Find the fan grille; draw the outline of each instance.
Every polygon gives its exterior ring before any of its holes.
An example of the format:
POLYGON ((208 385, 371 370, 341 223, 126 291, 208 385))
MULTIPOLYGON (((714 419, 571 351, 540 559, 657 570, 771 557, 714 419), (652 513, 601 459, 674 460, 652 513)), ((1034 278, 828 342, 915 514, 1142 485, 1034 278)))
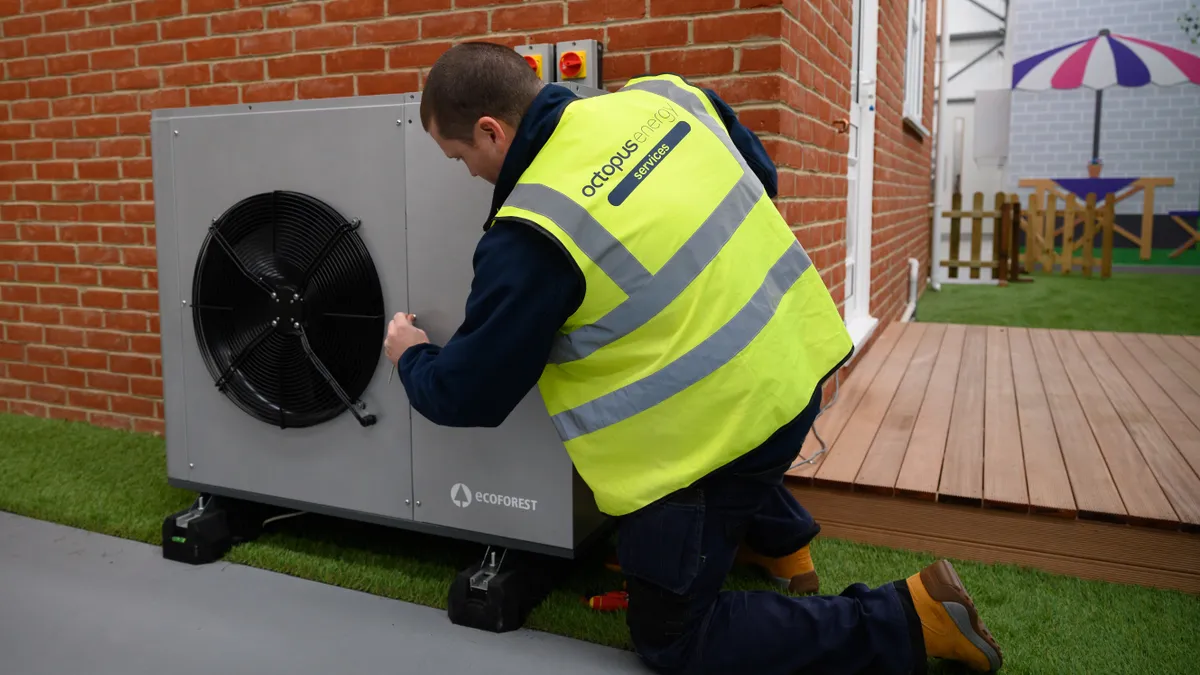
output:
POLYGON ((336 210, 315 197, 291 191, 276 191, 249 196, 231 207, 212 223, 196 263, 193 281, 193 314, 196 337, 204 362, 219 389, 241 409, 257 419, 285 428, 315 426, 339 415, 348 408, 362 421, 354 407, 369 383, 377 365, 385 333, 385 317, 381 284, 369 252, 356 231, 358 221, 346 221, 336 210))

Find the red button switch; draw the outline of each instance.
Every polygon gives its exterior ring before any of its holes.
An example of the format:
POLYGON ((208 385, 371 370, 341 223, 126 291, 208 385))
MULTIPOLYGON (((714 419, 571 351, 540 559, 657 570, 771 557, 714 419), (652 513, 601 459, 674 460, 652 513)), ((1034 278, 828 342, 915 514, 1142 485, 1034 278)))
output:
POLYGON ((560 59, 559 64, 560 71, 563 76, 567 78, 574 78, 579 77, 584 65, 583 60, 579 53, 573 51, 564 53, 560 59))
POLYGON ((539 66, 538 60, 533 56, 529 55, 525 55, 524 59, 527 63, 533 70, 537 70, 539 66))

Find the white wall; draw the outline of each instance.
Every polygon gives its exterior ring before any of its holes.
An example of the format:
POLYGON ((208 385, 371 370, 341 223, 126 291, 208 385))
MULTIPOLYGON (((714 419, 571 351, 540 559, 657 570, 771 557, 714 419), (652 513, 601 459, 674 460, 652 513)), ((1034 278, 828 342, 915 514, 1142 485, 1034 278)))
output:
MULTIPOLYGON (((937 203, 937 260, 948 259, 950 219, 940 215, 951 207, 957 154, 961 171, 959 191, 964 195, 964 206, 969 209, 973 194, 978 191, 988 196, 1005 189, 1004 168, 978 166, 973 159, 973 145, 975 109, 974 102, 947 103, 945 125, 939 125, 937 169, 950 177, 935 196, 937 203), (962 121, 961 138, 955 131, 955 121, 962 121)), ((981 38, 971 40, 951 42, 945 58, 947 98, 952 99, 972 99, 979 90, 1007 88, 1010 83, 1008 49, 995 50, 965 71, 963 69, 997 42, 998 38, 981 38), (948 78, 962 71, 954 80, 948 78)), ((968 0, 947 0, 945 27, 952 35, 995 31, 1004 27, 1002 22, 968 0)), ((979 3, 1003 17, 1005 13, 1005 0, 979 0, 979 3)), ((960 244, 960 255, 969 255, 970 230, 968 224, 960 244)), ((943 283, 950 282, 944 269, 934 264, 935 279, 943 283)), ((984 259, 990 258, 991 239, 985 238, 984 259)), ((990 279, 990 271, 982 270, 981 280, 990 279)), ((965 270, 960 270, 958 282, 969 276, 965 270)), ((985 228, 985 235, 990 238, 990 231, 985 228)))
MULTIPOLYGON (((1111 89, 1104 91, 1099 154, 1104 162, 1103 176, 1118 177, 1164 176, 1175 178, 1176 186, 1155 191, 1155 212, 1196 208, 1200 200, 1200 86, 1157 87, 1153 85, 1135 89, 1111 89)), ((1097 34, 1101 28, 1166 44, 1195 54, 1200 47, 1193 45, 1176 20, 1191 4, 1188 0, 1014 0, 1010 9, 1009 27, 1013 62, 1054 47, 1097 34)), ((1084 177, 1092 149, 1095 92, 1082 90, 1013 93, 1009 156, 1005 187, 1025 197, 1029 191, 1016 188, 1019 178, 1048 177, 1084 177)), ((1140 194, 1118 204, 1117 213, 1140 213, 1143 205, 1140 194)), ((1011 87, 1011 70, 1006 82, 1011 87)))

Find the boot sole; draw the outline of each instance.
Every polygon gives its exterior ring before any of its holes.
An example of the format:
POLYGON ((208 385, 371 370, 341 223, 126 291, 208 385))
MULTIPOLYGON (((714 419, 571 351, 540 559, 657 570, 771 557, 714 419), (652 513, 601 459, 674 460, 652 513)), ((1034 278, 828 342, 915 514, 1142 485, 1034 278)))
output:
POLYGON ((989 662, 990 672, 997 672, 1003 665, 1002 650, 979 617, 972 599, 953 567, 948 561, 942 560, 921 572, 922 582, 931 598, 940 603, 946 610, 960 632, 978 649, 983 653, 989 662))

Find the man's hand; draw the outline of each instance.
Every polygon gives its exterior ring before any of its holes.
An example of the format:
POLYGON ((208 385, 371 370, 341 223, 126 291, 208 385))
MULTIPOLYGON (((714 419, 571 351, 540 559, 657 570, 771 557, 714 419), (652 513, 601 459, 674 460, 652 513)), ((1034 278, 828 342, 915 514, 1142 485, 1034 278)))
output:
POLYGON ((389 324, 384 345, 386 357, 394 366, 408 348, 418 344, 427 343, 428 339, 426 333, 413 325, 416 317, 412 314, 402 313, 396 313, 389 324))

